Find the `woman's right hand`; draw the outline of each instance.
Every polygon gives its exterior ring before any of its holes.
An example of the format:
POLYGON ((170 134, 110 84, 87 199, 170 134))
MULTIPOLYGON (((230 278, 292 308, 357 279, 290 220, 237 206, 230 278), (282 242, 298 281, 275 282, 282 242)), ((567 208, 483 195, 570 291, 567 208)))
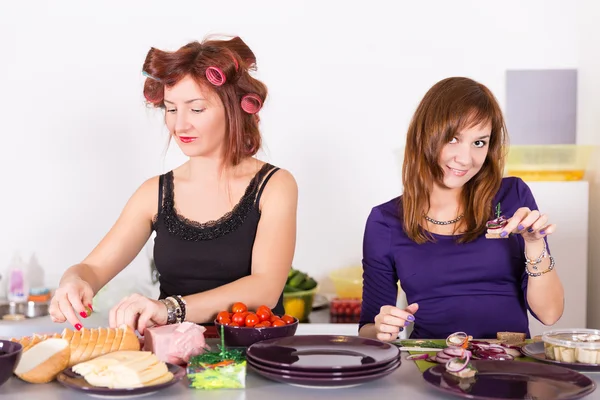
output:
POLYGON ((414 313, 418 310, 418 303, 413 303, 403 310, 394 306, 382 306, 379 314, 374 318, 377 339, 383 341, 392 341, 397 339, 399 332, 403 330, 404 327, 415 321, 414 313))
POLYGON ((77 315, 79 315, 83 318, 87 318, 92 310, 93 291, 90 285, 85 281, 78 278, 62 283, 55 292, 49 307, 49 312, 53 322, 60 323, 67 321, 72 324, 75 329, 79 330, 83 327, 77 315))

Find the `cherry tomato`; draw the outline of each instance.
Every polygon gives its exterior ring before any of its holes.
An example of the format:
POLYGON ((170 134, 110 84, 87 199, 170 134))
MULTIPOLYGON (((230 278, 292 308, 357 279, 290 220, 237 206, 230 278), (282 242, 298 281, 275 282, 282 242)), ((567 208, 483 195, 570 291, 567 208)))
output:
POLYGON ((223 320, 219 321, 220 324, 224 325, 228 326, 226 325, 231 325, 232 323, 230 319, 228 318, 224 319, 221 319, 223 320))
POLYGON ((244 326, 245 324, 246 315, 243 313, 234 313, 231 319, 232 322, 237 324, 239 326, 244 326))
POLYGON ((279 319, 275 321, 272 324, 273 327, 278 327, 285 326, 286 324, 283 320, 279 319))
POLYGON ((272 315, 270 319, 270 322, 273 323, 275 321, 280 319, 280 317, 276 315, 272 315))
POLYGON ((260 321, 257 315, 252 313, 249 313, 246 317, 245 321, 245 325, 248 327, 253 327, 260 322, 260 321))
POLYGON ((254 324, 254 328, 263 328, 266 326, 262 323, 259 323, 255 325, 254 324))
POLYGON ((232 322, 228 325, 234 327, 239 327, 240 325, 234 322, 232 322))
POLYGON ((232 312, 235 313, 242 313, 248 311, 248 310, 247 306, 243 303, 239 302, 237 302, 233 304, 232 308, 232 312))
POLYGON ((259 317, 260 321, 270 321, 271 315, 271 314, 270 310, 267 310, 259 308, 256 313, 257 316, 259 317))
POLYGON ((268 327, 272 326, 272 323, 269 321, 262 321, 261 324, 262 324, 266 327, 268 327))
POLYGON ((281 320, 285 322, 287 324, 291 324, 295 322, 295 321, 294 317, 291 316, 286 314, 281 317, 281 320))
POLYGON ((226 311, 222 311, 218 313, 217 318, 216 318, 219 323, 222 323, 223 320, 228 319, 228 320, 231 318, 229 312, 226 311))

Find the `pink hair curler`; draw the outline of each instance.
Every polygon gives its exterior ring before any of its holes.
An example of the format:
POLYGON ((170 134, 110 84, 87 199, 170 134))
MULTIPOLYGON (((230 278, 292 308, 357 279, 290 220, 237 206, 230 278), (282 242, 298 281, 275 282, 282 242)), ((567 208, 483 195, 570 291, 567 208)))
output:
POLYGON ((255 114, 259 112, 262 107, 262 101, 260 97, 256 94, 250 93, 252 94, 247 94, 242 97, 241 102, 241 107, 246 113, 251 114, 255 114))
POLYGON ((212 84, 216 86, 221 86, 225 83, 226 79, 225 75, 221 69, 217 67, 212 67, 212 66, 207 68, 205 73, 206 75, 207 80, 212 84))

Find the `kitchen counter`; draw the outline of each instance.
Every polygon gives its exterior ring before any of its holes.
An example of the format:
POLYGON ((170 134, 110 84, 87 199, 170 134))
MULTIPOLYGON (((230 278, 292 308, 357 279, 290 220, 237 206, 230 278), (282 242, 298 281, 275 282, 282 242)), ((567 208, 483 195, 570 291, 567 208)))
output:
MULTIPOLYGON (((247 374, 245 389, 208 391, 188 388, 186 379, 168 389, 143 397, 145 399, 199 399, 208 400, 212 399, 225 400, 261 400, 275 398, 290 400, 310 398, 329 400, 338 398, 347 400, 371 397, 380 398, 401 398, 414 400, 429 399, 457 399, 453 396, 445 396, 427 385, 414 362, 405 359, 406 353, 403 353, 402 365, 393 373, 381 379, 354 387, 324 390, 298 387, 272 381, 262 377, 249 368, 247 374)), ((62 386, 56 382, 45 384, 29 384, 13 377, 0 388, 0 399, 9 399, 64 400, 93 398, 87 395, 62 386)), ((0 325, 0 337, 28 335, 34 332, 60 332, 65 326, 61 324, 54 324, 46 317, 21 322, 9 323, 3 321, 0 325)), ((297 335, 316 334, 333 334, 356 335, 357 326, 354 324, 300 323, 297 335)), ((86 327, 106 326, 106 317, 99 314, 94 314, 86 320, 86 327)), ((598 384, 600 384, 600 372, 587 374, 598 384)), ((585 399, 600 399, 600 389, 598 389, 585 399)), ((324 316, 328 309, 319 314, 315 313, 313 320, 318 320, 324 316)))

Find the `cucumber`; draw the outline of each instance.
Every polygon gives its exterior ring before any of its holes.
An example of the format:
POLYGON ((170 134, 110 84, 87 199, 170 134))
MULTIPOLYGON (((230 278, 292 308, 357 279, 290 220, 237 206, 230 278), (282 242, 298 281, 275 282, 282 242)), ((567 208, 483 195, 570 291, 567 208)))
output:
POLYGON ((302 283, 306 280, 307 276, 308 275, 300 271, 289 280, 288 285, 292 287, 299 288, 302 283))
POLYGON ((317 285, 317 282, 311 277, 306 277, 308 278, 297 287, 303 290, 310 290, 314 289, 317 285))
POLYGON ((284 287, 284 293, 286 293, 302 291, 303 290, 286 284, 284 287))
POLYGON ((289 272, 288 275, 288 277, 286 283, 289 284, 290 280, 299 273, 299 271, 292 268, 289 272))

